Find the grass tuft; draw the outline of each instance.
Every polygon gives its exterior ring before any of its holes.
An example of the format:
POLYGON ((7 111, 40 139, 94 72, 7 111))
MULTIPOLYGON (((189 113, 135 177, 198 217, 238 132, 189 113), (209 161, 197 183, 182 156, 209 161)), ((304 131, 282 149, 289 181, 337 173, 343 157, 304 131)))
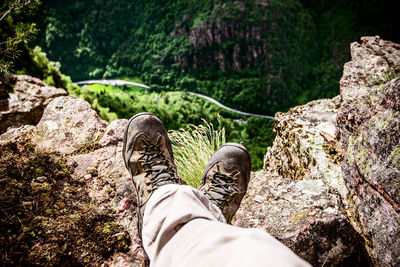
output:
POLYGON ((175 162, 178 171, 178 175, 187 182, 187 184, 195 188, 199 186, 203 172, 209 160, 213 154, 219 147, 225 143, 225 131, 223 127, 221 130, 215 130, 212 124, 208 123, 203 119, 203 124, 195 126, 191 124, 186 127, 179 130, 169 130, 169 136, 171 140, 175 162))

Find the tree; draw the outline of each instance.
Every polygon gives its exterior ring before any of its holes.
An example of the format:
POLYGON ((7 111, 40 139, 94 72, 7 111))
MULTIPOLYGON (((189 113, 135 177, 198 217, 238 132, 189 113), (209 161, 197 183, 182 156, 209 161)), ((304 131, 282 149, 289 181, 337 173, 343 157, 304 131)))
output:
POLYGON ((37 31, 35 23, 29 22, 29 18, 33 15, 37 8, 40 4, 39 0, 10 0, 0 4, 0 78, 7 78, 11 73, 13 65, 13 61, 20 55, 21 47, 31 40, 34 35, 37 31))

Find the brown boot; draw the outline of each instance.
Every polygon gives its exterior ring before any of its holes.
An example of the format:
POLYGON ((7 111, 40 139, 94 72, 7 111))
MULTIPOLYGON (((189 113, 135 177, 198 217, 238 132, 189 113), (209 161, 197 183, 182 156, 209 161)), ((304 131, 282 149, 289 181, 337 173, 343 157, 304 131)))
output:
POLYGON ((245 147, 236 143, 227 143, 220 147, 212 156, 203 174, 201 183, 199 189, 201 191, 207 196, 210 201, 220 208, 228 223, 230 223, 241 202, 241 201, 247 190, 247 186, 250 178, 251 162, 249 153, 245 147))
POLYGON ((149 113, 139 113, 132 117, 127 124, 124 135, 123 149, 122 152, 126 168, 131 173, 137 196, 137 200, 138 232, 141 237, 142 224, 144 208, 146 203, 154 191, 160 187, 167 184, 184 184, 184 181, 178 177, 172 151, 170 140, 164 127, 160 119, 153 114, 149 113))

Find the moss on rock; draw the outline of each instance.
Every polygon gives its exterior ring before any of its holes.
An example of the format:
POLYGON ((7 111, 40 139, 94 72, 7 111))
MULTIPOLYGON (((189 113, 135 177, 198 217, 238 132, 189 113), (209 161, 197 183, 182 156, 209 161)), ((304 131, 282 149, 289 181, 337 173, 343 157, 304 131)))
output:
POLYGON ((85 183, 71 179, 70 171, 63 161, 54 159, 46 154, 37 154, 29 136, 23 140, 16 142, 10 142, 0 145, 0 206, 0 258, 2 263, 6 265, 44 265, 48 266, 63 265, 72 266, 99 265, 115 252, 124 252, 128 250, 131 241, 128 233, 114 219, 111 215, 113 211, 99 213, 97 206, 93 204, 84 188, 85 183))

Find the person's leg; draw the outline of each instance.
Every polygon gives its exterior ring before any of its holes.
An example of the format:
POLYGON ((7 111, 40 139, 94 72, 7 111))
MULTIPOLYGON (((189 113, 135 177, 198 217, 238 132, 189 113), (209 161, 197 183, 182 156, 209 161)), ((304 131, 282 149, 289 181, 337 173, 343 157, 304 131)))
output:
POLYGON ((171 144, 162 122, 155 115, 148 113, 140 113, 131 118, 126 128, 124 138, 123 157, 127 168, 131 174, 136 191, 138 209, 137 213, 139 234, 142 238, 144 247, 150 258, 150 265, 155 266, 217 266, 240 263, 250 266, 272 263, 276 264, 276 255, 283 255, 278 265, 297 265, 306 264, 286 247, 261 230, 245 229, 228 225, 224 217, 230 220, 239 206, 241 200, 246 191, 250 175, 250 158, 246 149, 238 144, 227 144, 221 147, 212 157, 203 175, 201 186, 201 192, 188 186, 180 185, 184 183, 177 174, 173 159, 171 144))
POLYGON ((176 233, 186 224, 196 219, 204 219, 210 221, 218 221, 225 222, 224 217, 219 209, 212 204, 203 193, 189 186, 179 185, 166 185, 154 192, 153 196, 149 200, 146 206, 144 214, 143 225, 142 239, 145 250, 148 255, 153 267, 160 253, 166 244, 171 241, 176 233))
POLYGON ((154 267, 177 266, 285 266, 309 266, 305 261, 301 259, 288 248, 268 234, 264 230, 256 229, 246 229, 226 224, 221 213, 202 192, 188 186, 176 185, 166 185, 156 191, 147 203, 144 215, 143 228, 143 245, 150 259, 150 266, 154 267))

